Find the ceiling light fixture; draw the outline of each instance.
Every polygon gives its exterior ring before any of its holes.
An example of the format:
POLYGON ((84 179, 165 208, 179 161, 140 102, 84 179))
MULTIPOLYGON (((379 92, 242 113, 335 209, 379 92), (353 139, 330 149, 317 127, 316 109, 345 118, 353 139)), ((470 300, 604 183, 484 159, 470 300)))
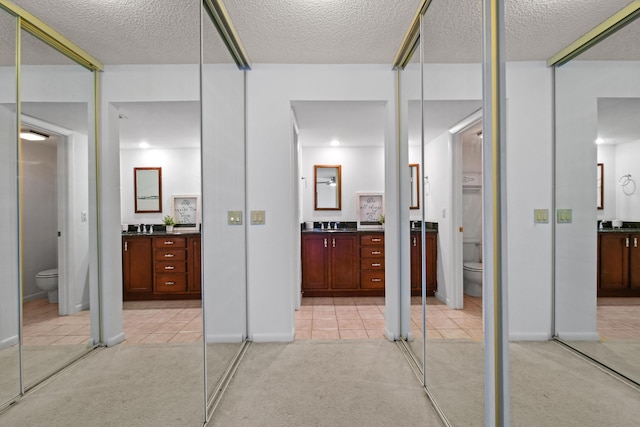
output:
POLYGON ((330 145, 335 147, 340 145, 340 143, 337 139, 333 139, 330 143, 330 145))
POLYGON ((31 130, 25 130, 21 132, 20 133, 20 138, 24 140, 33 141, 43 141, 49 138, 49 135, 48 135, 38 132, 31 130))
POLYGON ((606 141, 602 138, 597 138, 595 141, 596 144, 602 144, 606 141))
POLYGON ((145 142, 142 142, 138 144, 139 148, 146 149, 150 147, 149 143, 145 142))

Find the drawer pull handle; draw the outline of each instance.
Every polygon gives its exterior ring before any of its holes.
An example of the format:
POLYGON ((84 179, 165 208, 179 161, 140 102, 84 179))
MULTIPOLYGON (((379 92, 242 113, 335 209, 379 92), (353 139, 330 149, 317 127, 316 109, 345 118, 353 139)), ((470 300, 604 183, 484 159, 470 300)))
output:
POLYGON ((380 255, 381 253, 381 251, 372 251, 372 254, 375 255, 380 255))
POLYGON ((628 249, 629 245, 629 239, 627 236, 626 241, 626 246, 628 249))
POLYGON ((371 263, 372 267, 379 267, 382 265, 379 263, 372 263, 372 265, 371 263))
POLYGON ((125 242, 124 249, 126 251, 128 251, 128 242, 125 242))
POLYGON ((165 254, 164 257, 169 258, 171 258, 175 256, 174 254, 168 253, 169 254, 165 254))
POLYGON ((164 269, 167 270, 173 270, 176 268, 173 266, 165 266, 164 269))
POLYGON ((336 238, 332 239, 332 245, 334 249, 336 247, 336 243, 335 239, 336 238))
POLYGON ((417 245, 417 241, 416 237, 413 237, 413 246, 416 247, 417 245))
POLYGON ((328 244, 327 242, 327 238, 324 238, 324 246, 326 249, 328 244))
POLYGON ((638 242, 637 237, 634 237, 634 247, 637 248, 638 246, 638 242))
POLYGON ((173 245, 174 243, 174 241, 164 241, 164 244, 167 245, 173 245))
POLYGON ((381 238, 372 238, 372 242, 381 242, 381 238))
POLYGON ((175 285, 175 282, 173 281, 169 281, 165 282, 165 285, 175 285))
POLYGON ((383 280, 379 278, 372 278, 371 281, 374 282, 380 282, 383 280))

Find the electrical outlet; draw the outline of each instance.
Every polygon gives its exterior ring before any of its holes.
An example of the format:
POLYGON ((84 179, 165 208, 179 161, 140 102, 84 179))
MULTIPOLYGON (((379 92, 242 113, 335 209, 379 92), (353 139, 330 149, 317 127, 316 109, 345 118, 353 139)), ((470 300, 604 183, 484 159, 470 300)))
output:
POLYGON ((251 224, 254 225, 264 225, 265 223, 265 211, 263 210, 252 210, 251 213, 251 224))
POLYGON ((87 211, 81 211, 81 222, 88 222, 88 215, 87 211))
POLYGON ((242 211, 228 211, 228 225, 242 225, 242 211))

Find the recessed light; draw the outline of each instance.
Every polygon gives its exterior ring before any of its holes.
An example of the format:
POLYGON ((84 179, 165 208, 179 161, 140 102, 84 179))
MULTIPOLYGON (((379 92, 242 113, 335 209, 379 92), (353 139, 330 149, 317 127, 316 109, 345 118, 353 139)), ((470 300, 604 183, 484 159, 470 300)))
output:
POLYGON ((138 144, 139 148, 146 149, 150 147, 149 143, 145 142, 142 142, 138 144))
POLYGON ((49 138, 49 135, 48 135, 38 132, 31 130, 28 130, 20 132, 20 138, 25 140, 32 141, 43 141, 49 138))
POLYGON ((596 144, 602 144, 606 141, 602 138, 597 138, 595 141, 596 144))
POLYGON ((340 145, 340 143, 337 139, 333 139, 330 143, 330 145, 335 147, 340 145))

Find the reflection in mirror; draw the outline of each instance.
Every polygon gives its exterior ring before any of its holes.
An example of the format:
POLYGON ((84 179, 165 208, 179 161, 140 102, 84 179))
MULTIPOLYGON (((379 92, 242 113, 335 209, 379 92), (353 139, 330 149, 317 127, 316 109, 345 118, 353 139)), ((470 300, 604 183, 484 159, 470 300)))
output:
POLYGON ((16 230, 17 224, 18 200, 15 179, 17 175, 17 130, 15 76, 16 72, 15 55, 16 45, 16 18, 9 15, 0 8, 0 27, 2 34, 0 38, 0 88, 0 127, 0 149, 2 153, 0 157, 0 192, 3 202, 0 206, 0 216, 4 219, 0 223, 0 228, 4 241, 0 254, 0 270, 3 278, 0 284, 0 408, 20 394, 19 355, 18 345, 19 339, 19 290, 18 255, 16 249, 19 245, 16 230))
POLYGON ((640 87, 637 77, 640 72, 640 57, 631 47, 636 45, 640 23, 636 20, 556 70, 556 206, 572 208, 573 223, 557 227, 555 272, 556 290, 556 330, 559 337, 578 349, 636 382, 640 382, 640 252, 636 244, 640 239, 640 199, 632 181, 640 176, 640 126, 637 119, 640 112, 640 87), (594 194, 594 185, 599 191, 594 194))
POLYGON ((410 172, 410 184, 411 182, 410 191, 410 209, 420 209, 420 181, 419 164, 409 164, 410 172))
POLYGON ((98 241, 91 231, 90 224, 97 224, 90 208, 91 190, 89 185, 92 172, 89 167, 93 129, 89 125, 89 112, 93 111, 94 93, 93 74, 22 30, 22 60, 21 80, 22 106, 21 127, 48 136, 39 142, 21 139, 20 164, 20 244, 22 280, 23 325, 22 329, 23 381, 27 389, 60 369, 93 347, 100 340, 97 328, 97 312, 90 311, 90 289, 97 290, 97 284, 91 282, 89 271, 94 260, 89 257, 91 242, 98 241))
POLYGON ((341 210, 341 165, 314 165, 314 210, 341 210))
POLYGON ((141 213, 162 212, 162 176, 160 167, 134 167, 134 174, 135 213, 141 213))
POLYGON ((245 72, 238 69, 207 12, 202 12, 202 62, 201 66, 202 144, 202 160, 207 167, 202 171, 202 201, 203 259, 207 260, 203 273, 203 290, 204 328, 206 363, 206 386, 209 416, 219 391, 219 384, 230 363, 241 348, 246 337, 246 270, 245 227, 228 227, 226 221, 222 222, 217 218, 227 218, 227 210, 245 210, 245 181, 244 98, 245 72))

